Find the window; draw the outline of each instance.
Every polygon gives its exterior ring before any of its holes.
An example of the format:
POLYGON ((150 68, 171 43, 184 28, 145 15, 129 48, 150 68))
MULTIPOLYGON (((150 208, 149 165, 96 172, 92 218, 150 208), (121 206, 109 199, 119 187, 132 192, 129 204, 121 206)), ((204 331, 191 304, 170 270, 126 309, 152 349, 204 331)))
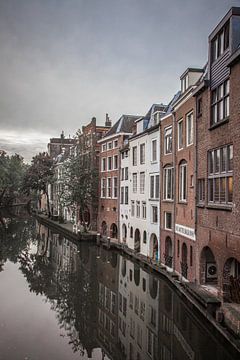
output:
POLYGON ((205 179, 198 179, 198 202, 200 203, 204 203, 205 199, 205 179))
POLYGON ((146 219, 146 202, 142 202, 142 218, 145 219, 146 219))
POLYGON ((211 106, 212 113, 211 114, 211 125, 214 125, 226 119, 229 115, 229 79, 228 79, 212 91, 211 101, 212 105, 211 106))
POLYGON ((137 173, 133 173, 132 177, 133 175, 133 193, 136 193, 137 191, 137 173))
POLYGON ((165 168, 164 169, 164 185, 163 194, 164 200, 173 200, 173 167, 167 167, 165 168))
POLYGON ((103 178, 101 180, 101 197, 104 198, 106 197, 106 180, 107 179, 103 178))
POLYGON ((151 161, 153 162, 157 161, 157 141, 158 140, 154 139, 151 144, 152 145, 151 152, 151 161))
POLYGON ((193 113, 189 113, 191 114, 187 114, 186 119, 186 126, 187 124, 186 128, 187 132, 186 136, 187 140, 187 146, 191 145, 193 142, 193 113))
POLYGON ((173 153, 172 152, 172 126, 171 126, 167 128, 165 128, 164 133, 164 153, 167 154, 173 153))
POLYGON ((121 187, 121 191, 120 202, 122 204, 124 204, 124 187, 121 187))
POLYGON ((106 151, 107 147, 107 146, 106 143, 102 144, 102 152, 106 151))
POLYGON ((172 230, 172 213, 170 212, 165 212, 165 229, 172 230))
POLYGON ((179 169, 179 200, 183 202, 186 202, 187 200, 187 165, 186 161, 182 161, 180 164, 179 169))
POLYGON ((102 158, 102 171, 106 171, 106 158, 102 158))
POLYGON ((136 166, 137 164, 137 146, 134 146, 132 149, 132 154, 133 166, 136 166))
POLYGON ((158 207, 156 206, 152 206, 152 223, 157 223, 158 221, 158 207))
POLYGON ((193 248, 194 247, 190 246, 190 266, 194 265, 193 264, 193 248))
POLYGON ((160 193, 159 184, 159 175, 151 175, 150 178, 150 198, 153 199, 158 199, 159 197, 159 191, 160 193))
POLYGON ((112 170, 112 157, 108 157, 108 170, 112 170))
POLYGON ((189 85, 189 79, 187 74, 186 76, 184 76, 181 80, 181 89, 182 93, 186 91, 189 85))
POLYGON ((118 155, 114 155, 114 169, 118 169, 118 155))
POLYGON ((224 52, 229 46, 229 22, 226 23, 226 24, 221 30, 215 37, 212 41, 212 45, 211 43, 212 49, 212 54, 211 59, 212 57, 212 62, 218 59, 224 52))
POLYGON ((118 140, 114 140, 114 148, 117 148, 118 146, 118 140))
POLYGON ((181 119, 180 121, 179 119, 178 126, 178 150, 182 149, 183 147, 183 119, 181 119))
POLYGON ((132 200, 131 203, 131 216, 134 217, 135 215, 135 201, 132 200))
POLYGON ((202 98, 201 97, 197 99, 197 115, 199 118, 202 114, 202 98))
MULTIPOLYGON (((147 234, 145 230, 143 233, 143 243, 146 244, 147 242, 147 234)), ((143 279, 143 283, 144 281, 146 279, 143 279)))
POLYGON ((190 175, 190 187, 193 188, 194 186, 194 176, 192 175, 190 175))
POLYGON ((117 198, 118 194, 118 181, 117 177, 113 177, 113 197, 116 198, 117 198))
POLYGON ((161 112, 155 112, 153 115, 153 126, 157 125, 159 123, 160 113, 161 112))
POLYGON ((209 151, 208 156, 208 199, 209 203, 218 204, 232 204, 233 198, 233 145, 228 145, 223 147, 209 151))
POLYGON ((112 148, 112 142, 108 142, 108 150, 111 150, 112 148))
POLYGON ((140 215, 140 201, 137 201, 136 204, 136 217, 138 217, 139 219, 140 215))
POLYGON ((124 178, 124 168, 122 168, 121 171, 121 179, 123 182, 124 178))
POLYGON ((144 164, 145 162, 145 144, 140 144, 140 164, 144 164))
POLYGON ((126 186, 125 189, 125 203, 127 206, 128 202, 128 186, 126 186))
POLYGON ((125 180, 128 180, 128 167, 126 167, 125 170, 125 180))
POLYGON ((144 194, 145 190, 145 172, 141 172, 140 175, 140 193, 143 194, 144 194))
POLYGON ((107 197, 111 198, 112 195, 111 190, 111 177, 110 177, 108 178, 107 179, 107 197))

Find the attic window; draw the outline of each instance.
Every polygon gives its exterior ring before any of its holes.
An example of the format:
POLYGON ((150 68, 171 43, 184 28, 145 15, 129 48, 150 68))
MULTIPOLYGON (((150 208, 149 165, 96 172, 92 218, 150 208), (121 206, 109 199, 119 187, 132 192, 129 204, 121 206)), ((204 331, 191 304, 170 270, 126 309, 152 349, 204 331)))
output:
POLYGON ((212 41, 211 44, 211 54, 212 62, 213 62, 219 58, 225 51, 229 46, 229 23, 228 21, 225 25, 218 33, 212 41))
POLYGON ((188 74, 182 78, 181 81, 181 89, 182 93, 186 91, 189 85, 189 81, 188 74))
POLYGON ((153 114, 153 126, 157 125, 159 122, 159 112, 157 112, 153 114))

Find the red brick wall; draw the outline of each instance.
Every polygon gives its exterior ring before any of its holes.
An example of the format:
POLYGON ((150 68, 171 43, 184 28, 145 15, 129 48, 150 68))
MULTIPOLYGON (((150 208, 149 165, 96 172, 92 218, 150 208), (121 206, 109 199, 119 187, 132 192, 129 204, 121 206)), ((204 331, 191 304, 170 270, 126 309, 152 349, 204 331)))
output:
POLYGON ((240 193, 239 189, 240 179, 240 84, 239 80, 240 76, 240 64, 236 64, 231 70, 230 83, 230 115, 229 122, 222 125, 212 130, 209 130, 210 122, 210 90, 208 89, 202 94, 203 112, 201 117, 197 119, 197 133, 198 139, 197 162, 197 178, 205 178, 205 187, 206 199, 203 207, 197 207, 197 216, 198 260, 197 269, 198 281, 202 280, 201 275, 203 272, 200 259, 202 250, 205 246, 209 246, 214 254, 218 270, 218 285, 222 290, 224 264, 228 258, 233 257, 240 261, 240 193), (233 144, 233 206, 231 210, 217 209, 212 209, 207 206, 207 151, 220 146, 229 144, 233 144))

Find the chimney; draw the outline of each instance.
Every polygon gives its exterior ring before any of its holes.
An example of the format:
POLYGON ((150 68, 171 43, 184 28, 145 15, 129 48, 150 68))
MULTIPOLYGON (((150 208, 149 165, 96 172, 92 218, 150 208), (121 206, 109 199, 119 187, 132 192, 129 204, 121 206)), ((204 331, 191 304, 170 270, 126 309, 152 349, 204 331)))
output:
POLYGON ((105 126, 107 127, 111 127, 112 125, 112 123, 110 119, 108 114, 106 112, 106 117, 105 126))
POLYGON ((61 137, 62 141, 64 138, 64 131, 62 130, 61 137))

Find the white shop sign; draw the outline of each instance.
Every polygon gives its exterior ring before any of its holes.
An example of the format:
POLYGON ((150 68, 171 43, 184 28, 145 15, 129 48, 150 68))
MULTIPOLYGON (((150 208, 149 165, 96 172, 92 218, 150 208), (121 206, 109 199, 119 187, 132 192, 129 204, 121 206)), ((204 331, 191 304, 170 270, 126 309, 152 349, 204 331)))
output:
POLYGON ((195 230, 191 228, 181 225, 177 224, 176 224, 175 225, 175 231, 176 233, 184 236, 194 241, 196 240, 195 234, 195 230))

